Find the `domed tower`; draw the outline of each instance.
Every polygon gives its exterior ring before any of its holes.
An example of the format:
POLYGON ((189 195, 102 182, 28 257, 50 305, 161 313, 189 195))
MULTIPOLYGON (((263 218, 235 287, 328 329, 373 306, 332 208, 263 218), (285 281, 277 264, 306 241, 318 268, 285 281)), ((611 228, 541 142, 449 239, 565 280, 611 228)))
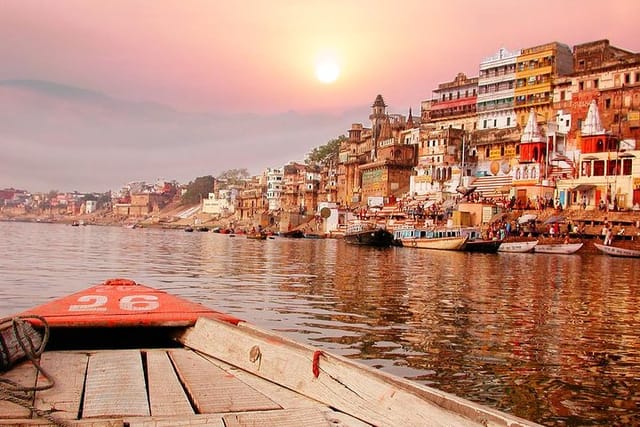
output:
POLYGON ((377 147, 380 136, 381 135, 382 127, 386 119, 388 118, 386 110, 387 105, 385 103, 382 97, 382 95, 378 94, 372 106, 372 112, 369 117, 371 121, 372 125, 373 159, 377 158, 377 147))

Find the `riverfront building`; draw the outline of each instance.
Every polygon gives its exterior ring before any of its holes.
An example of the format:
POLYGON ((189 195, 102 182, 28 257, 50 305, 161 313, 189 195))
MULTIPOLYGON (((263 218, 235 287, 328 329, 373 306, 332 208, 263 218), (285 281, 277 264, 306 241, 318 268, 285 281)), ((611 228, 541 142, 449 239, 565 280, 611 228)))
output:
POLYGON ((369 197, 397 197, 402 185, 390 186, 390 169, 380 168, 379 153, 386 147, 407 165, 411 159, 410 150, 400 151, 411 144, 417 149, 406 195, 412 199, 440 201, 459 198, 461 193, 472 187, 482 199, 512 199, 522 204, 542 199, 555 201, 565 207, 580 206, 585 199, 589 208, 599 207, 599 200, 611 198, 611 206, 627 208, 640 205, 640 158, 635 147, 640 133, 640 63, 638 54, 611 46, 606 39, 575 46, 573 51, 565 44, 554 42, 512 51, 501 49, 494 55, 482 60, 479 65, 479 76, 470 78, 460 72, 452 81, 439 84, 429 99, 422 102, 420 126, 408 126, 412 114, 405 120, 386 111, 387 107, 380 94, 372 106, 371 128, 354 123, 340 152, 338 163, 337 200, 346 206, 366 204, 369 197), (583 159, 595 150, 613 158, 623 156, 628 160, 612 161, 610 166, 593 165, 597 170, 610 168, 617 173, 614 186, 608 181, 600 182, 584 172, 583 159), (596 103, 601 116, 601 139, 608 149, 592 147, 594 135, 584 134, 583 127, 592 100, 596 103), (402 145, 402 133, 411 132, 411 143, 402 145))
POLYGON ((636 144, 640 136, 640 55, 610 45, 606 39, 577 45, 572 50, 565 44, 554 42, 510 51, 503 48, 479 62, 478 77, 469 77, 460 71, 452 80, 437 85, 429 99, 422 101, 419 117, 389 112, 382 95, 377 95, 372 105, 368 123, 353 123, 341 143, 337 158, 320 167, 293 163, 284 167, 281 179, 275 169, 267 171, 267 200, 270 211, 281 210, 318 215, 319 206, 329 203, 338 207, 354 209, 398 200, 426 206, 459 202, 462 194, 490 202, 513 203, 523 206, 543 201, 558 204, 564 208, 597 209, 604 203, 611 208, 640 209, 640 153, 636 144))

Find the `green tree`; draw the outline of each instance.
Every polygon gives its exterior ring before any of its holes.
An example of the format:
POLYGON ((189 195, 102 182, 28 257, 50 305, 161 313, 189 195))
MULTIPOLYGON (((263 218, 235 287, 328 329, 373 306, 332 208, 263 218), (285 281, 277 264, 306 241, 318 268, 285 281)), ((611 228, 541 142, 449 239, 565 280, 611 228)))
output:
POLYGON ((195 204, 200 202, 204 198, 208 197, 208 194, 214 191, 215 179, 213 176, 202 176, 204 177, 199 177, 194 180, 187 185, 187 190, 183 195, 181 200, 183 204, 195 204))
POLYGON ((340 146, 342 142, 347 140, 347 138, 344 134, 338 137, 338 138, 330 140, 327 144, 314 148, 307 156, 304 163, 309 164, 314 163, 319 164, 323 164, 325 165, 333 161, 337 160, 339 154, 340 146))

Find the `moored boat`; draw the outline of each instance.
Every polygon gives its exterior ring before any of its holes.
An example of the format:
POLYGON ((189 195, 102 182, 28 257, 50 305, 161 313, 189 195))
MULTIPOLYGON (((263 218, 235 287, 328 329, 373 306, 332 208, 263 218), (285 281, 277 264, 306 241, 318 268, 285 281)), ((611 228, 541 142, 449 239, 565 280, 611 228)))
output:
POLYGON ((621 257, 640 258, 640 250, 633 249, 620 247, 616 246, 612 246, 595 243, 594 244, 595 247, 605 254, 612 256, 621 257))
POLYGON ((278 235, 282 237, 291 238, 305 238, 304 231, 303 231, 299 229, 293 229, 295 230, 291 230, 284 232, 279 232, 278 235))
POLYGON ((538 240, 532 240, 528 241, 503 241, 498 250, 498 252, 517 253, 525 253, 533 251, 534 247, 538 244, 538 240))
POLYGON ((263 232, 250 232, 252 233, 247 233, 246 236, 247 239, 262 240, 266 240, 267 238, 267 234, 263 232))
POLYGON ((371 221, 357 220, 348 223, 344 236, 344 240, 348 243, 356 245, 383 247, 388 247, 392 245, 394 239, 394 235, 386 229, 371 221))
POLYGON ((2 379, 12 381, 16 388, 4 387, 7 396, 22 395, 21 399, 0 399, 0 425, 280 425, 330 425, 357 426, 370 425, 532 426, 536 424, 441 391, 417 384, 258 328, 239 319, 129 280, 115 279, 29 310, 1 324, 11 326, 0 329, 11 353, 8 365, 3 365, 2 379), (32 353, 30 359, 18 354, 21 348, 32 353), (26 348, 16 344, 28 336, 26 348))
POLYGON ((463 250, 469 252, 493 253, 497 253, 502 243, 502 240, 478 239, 468 239, 463 246, 463 250))
POLYGON ((460 229, 438 228, 427 228, 411 227, 409 228, 401 228, 394 231, 394 239, 400 246, 424 249, 447 250, 462 250, 469 236, 460 232, 460 229))
POLYGON ((583 247, 583 243, 562 243, 542 244, 538 243, 538 244, 534 246, 533 251, 537 253, 562 254, 572 254, 576 252, 583 247))

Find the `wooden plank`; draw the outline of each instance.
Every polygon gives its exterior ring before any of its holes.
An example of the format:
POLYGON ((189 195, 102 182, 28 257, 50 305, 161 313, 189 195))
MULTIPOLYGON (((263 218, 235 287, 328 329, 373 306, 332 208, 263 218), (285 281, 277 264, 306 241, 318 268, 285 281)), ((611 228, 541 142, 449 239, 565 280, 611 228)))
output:
POLYGON ((223 419, 226 427, 258 427, 267 426, 290 427, 297 427, 301 426, 310 427, 334 427, 318 408, 304 408, 297 409, 243 413, 225 415, 223 419))
POLYGON ((483 406, 435 389, 425 387, 354 362, 337 355, 323 353, 317 358, 318 378, 313 372, 315 348, 289 340, 281 336, 241 323, 236 326, 208 319, 200 318, 196 324, 177 337, 185 345, 306 395, 327 405, 374 425, 404 425, 467 426, 472 425, 533 426, 537 424, 483 406))
POLYGON ((136 350, 109 350, 94 353, 90 355, 87 372, 84 403, 82 413, 83 418, 132 415, 141 416, 150 415, 149 405, 147 399, 145 380, 140 352, 136 350))
POLYGON ((183 388, 179 380, 167 353, 163 350, 151 350, 146 352, 147 362, 147 369, 149 396, 151 415, 158 416, 193 415, 194 411, 183 388))
POLYGON ((214 364, 253 388, 260 391, 284 409, 318 408, 330 422, 333 427, 345 426, 356 427, 366 427, 371 425, 359 420, 347 414, 335 411, 323 404, 315 400, 289 389, 226 363, 210 356, 202 355, 214 364))
MULTIPOLYGON (((36 383, 36 376, 37 372, 31 361, 25 360, 12 367, 9 371, 5 372, 0 375, 1 379, 11 381, 22 387, 34 387, 36 383)), ((23 406, 6 400, 4 396, 0 396, 3 400, 0 400, 0 419, 15 418, 29 418, 31 410, 23 406)), ((4 382, 0 382, 0 386, 12 391, 14 386, 4 382)), ((33 405, 33 394, 30 398, 24 403, 28 405, 33 405)), ((20 392, 16 392, 16 396, 25 396, 20 392)))
MULTIPOLYGON (((38 419, 8 419, 6 420, 0 419, 0 426, 21 427, 50 427, 54 425, 50 421, 40 418, 38 419)), ((74 420, 71 425, 74 427, 124 427, 125 425, 122 420, 74 420)))
MULTIPOLYGON (((49 389, 37 392, 35 399, 35 408, 45 411, 51 411, 56 418, 68 420, 77 419, 79 413, 86 370, 88 359, 88 355, 84 353, 68 352, 46 352, 42 354, 40 363, 43 369, 50 374, 54 382, 54 386, 49 389)), ((38 386, 44 386, 48 382, 41 374, 38 378, 38 386)))
POLYGON ((202 355, 212 363, 251 387, 268 396, 272 400, 284 409, 318 407, 327 408, 327 406, 316 400, 308 397, 258 376, 238 368, 234 366, 207 355, 202 355))
POLYGON ((223 414, 209 414, 203 415, 197 414, 192 416, 162 417, 142 418, 138 417, 134 418, 126 418, 125 421, 127 427, 226 427, 223 421, 223 414))
POLYGON ((236 411, 279 409, 281 407, 263 394, 247 385, 192 351, 183 349, 169 350, 170 356, 182 381, 185 386, 198 413, 216 413, 236 411))

